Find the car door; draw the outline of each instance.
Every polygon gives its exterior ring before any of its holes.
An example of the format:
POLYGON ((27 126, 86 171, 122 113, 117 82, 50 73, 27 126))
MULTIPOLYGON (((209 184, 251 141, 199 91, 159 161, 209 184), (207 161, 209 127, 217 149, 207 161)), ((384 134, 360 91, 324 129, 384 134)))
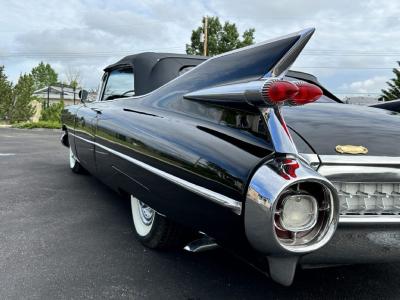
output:
POLYGON ((96 103, 86 103, 78 109, 76 116, 75 135, 75 145, 78 159, 82 166, 90 172, 94 174, 96 172, 95 155, 94 156, 95 150, 95 138, 97 122, 97 118, 100 112, 96 107, 96 103))
POLYGON ((99 100, 96 104, 96 108, 100 111, 97 116, 96 133, 95 141, 100 145, 107 147, 108 148, 96 147, 95 152, 95 156, 97 168, 97 174, 100 179, 109 185, 113 185, 111 180, 119 180, 120 170, 116 167, 117 163, 113 160, 117 159, 107 149, 113 149, 120 140, 119 136, 117 136, 118 128, 115 128, 115 122, 109 122, 113 119, 118 119, 121 115, 122 110, 119 105, 119 102, 125 98, 134 95, 134 75, 132 67, 125 67, 112 70, 104 75, 103 80, 103 86, 99 100))

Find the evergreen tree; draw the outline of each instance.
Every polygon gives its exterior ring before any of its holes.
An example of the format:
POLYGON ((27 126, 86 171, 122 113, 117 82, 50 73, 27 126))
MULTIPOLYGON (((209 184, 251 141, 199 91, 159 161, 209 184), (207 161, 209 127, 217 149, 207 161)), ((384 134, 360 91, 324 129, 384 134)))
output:
POLYGON ((8 121, 10 117, 10 113, 12 108, 13 100, 13 86, 12 84, 7 78, 4 71, 4 66, 0 66, 0 119, 8 121))
MULTIPOLYGON (((395 78, 390 79, 390 81, 386 82, 389 87, 385 90, 383 89, 381 90, 382 94, 379 100, 388 101, 398 99, 400 99, 400 70, 393 68, 393 73, 395 74, 395 78)), ((398 63, 400 67, 400 63, 399 60, 397 63, 398 63)))
POLYGON ((10 115, 10 122, 14 123, 15 122, 28 121, 32 117, 36 110, 32 106, 32 101, 36 99, 33 95, 34 90, 35 92, 34 81, 32 75, 28 74, 24 74, 20 75, 19 79, 13 90, 13 104, 12 109, 10 115))
POLYGON ((55 71, 51 66, 49 63, 45 64, 41 61, 38 66, 34 67, 31 72, 33 78, 35 90, 49 86, 57 83, 58 81, 58 75, 55 71))
MULTIPOLYGON (((211 56, 219 54, 239 48, 250 45, 254 43, 254 35, 255 29, 252 28, 245 31, 242 36, 241 40, 235 23, 225 22, 223 26, 222 26, 218 17, 209 17, 207 21, 208 41, 207 46, 208 50, 207 55, 211 56)), ((203 43, 200 38, 203 32, 203 26, 202 26, 192 31, 191 40, 191 44, 186 44, 186 50, 187 54, 198 55, 203 55, 203 43)), ((203 17, 203 25, 205 20, 203 17)))

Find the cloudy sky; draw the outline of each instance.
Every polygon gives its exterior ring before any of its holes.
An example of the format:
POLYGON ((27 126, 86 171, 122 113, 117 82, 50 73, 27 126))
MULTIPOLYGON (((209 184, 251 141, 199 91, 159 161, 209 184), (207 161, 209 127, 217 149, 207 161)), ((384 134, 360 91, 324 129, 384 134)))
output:
POLYGON ((201 25, 202 15, 217 16, 223 21, 228 20, 236 23, 241 32, 250 27, 256 28, 255 37, 257 42, 309 27, 316 27, 316 33, 292 68, 312 73, 329 89, 341 97, 359 95, 377 95, 387 80, 392 77, 392 69, 400 58, 400 1, 396 0, 338 0, 332 1, 306 0, 282 0, 278 1, 260 0, 247 1, 225 0, 180 1, 138 0, 104 1, 106 0, 18 1, 0 0, 0 10, 2 14, 0 21, 0 65, 5 65, 7 74, 11 80, 15 81, 21 73, 28 72, 42 60, 51 64, 60 75, 60 79, 64 79, 68 70, 77 70, 81 73, 84 86, 88 88, 96 86, 102 73, 102 68, 125 55, 146 51, 155 51, 184 53, 185 45, 190 40, 191 30, 201 25))

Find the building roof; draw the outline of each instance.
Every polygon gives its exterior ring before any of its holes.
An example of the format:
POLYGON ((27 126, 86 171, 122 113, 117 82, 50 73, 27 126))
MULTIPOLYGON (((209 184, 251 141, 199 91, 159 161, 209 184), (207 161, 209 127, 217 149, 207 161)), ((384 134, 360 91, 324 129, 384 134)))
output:
MULTIPOLYGON (((53 99, 57 99, 58 97, 61 101, 61 94, 63 95, 62 99, 67 100, 73 100, 74 98, 74 89, 71 87, 66 87, 62 88, 59 86, 53 86, 52 84, 52 86, 39 89, 37 90, 32 94, 43 99, 46 99, 49 93, 49 98, 53 99)), ((80 89, 76 89, 75 92, 75 99, 79 99, 78 94, 80 89)))

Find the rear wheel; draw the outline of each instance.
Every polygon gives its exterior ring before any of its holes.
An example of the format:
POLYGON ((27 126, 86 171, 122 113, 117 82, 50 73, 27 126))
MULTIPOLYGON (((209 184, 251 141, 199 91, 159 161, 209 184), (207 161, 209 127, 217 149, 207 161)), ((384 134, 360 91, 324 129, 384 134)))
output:
POLYGON ((70 170, 71 168, 72 172, 77 173, 79 174, 84 173, 84 169, 81 165, 76 158, 76 157, 71 148, 70 146, 69 148, 69 156, 70 170))
POLYGON ((154 249, 181 249, 194 238, 195 234, 191 231, 179 225, 163 216, 158 213, 149 206, 132 196, 131 197, 131 208, 135 234, 139 241, 146 247, 154 249))

